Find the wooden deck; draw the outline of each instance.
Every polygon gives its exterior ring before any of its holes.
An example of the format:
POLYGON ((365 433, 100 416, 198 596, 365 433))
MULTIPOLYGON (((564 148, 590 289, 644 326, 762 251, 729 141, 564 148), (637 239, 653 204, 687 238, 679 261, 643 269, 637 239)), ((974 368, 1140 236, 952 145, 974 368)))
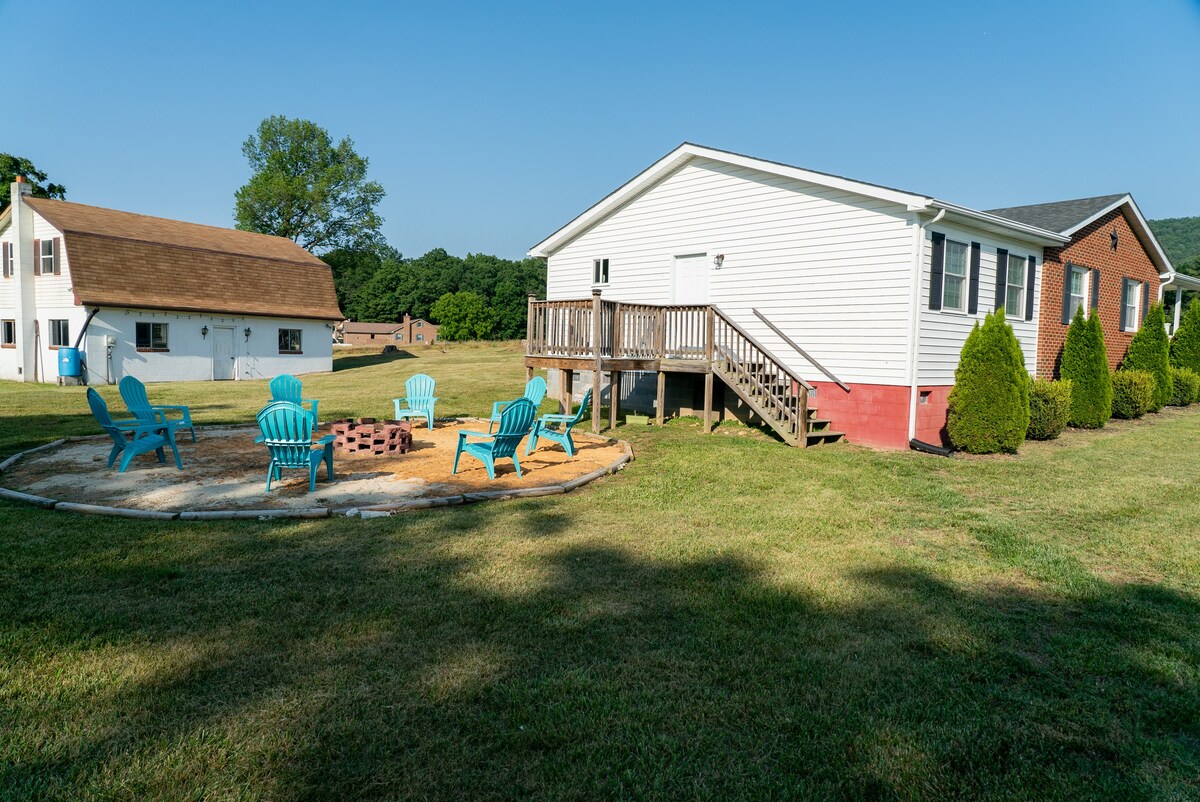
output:
MULTIPOLYGON (((536 367, 564 370, 560 392, 569 407, 574 371, 592 371, 594 403, 599 406, 602 373, 609 373, 611 387, 618 387, 622 371, 657 372, 657 423, 663 422, 667 373, 688 373, 704 375, 704 416, 706 429, 711 430, 714 378, 719 378, 789 444, 800 446, 839 439, 841 435, 829 429, 829 422, 813 417, 807 405, 812 386, 719 309, 710 305, 657 305, 607 301, 596 291, 591 299, 552 301, 529 300, 526 363, 530 375, 536 367)), ((617 424, 619 399, 615 393, 609 404, 610 427, 617 424)), ((600 415, 593 415, 593 431, 600 431, 600 415)), ((785 337, 786 341, 811 361, 807 354, 785 337)))

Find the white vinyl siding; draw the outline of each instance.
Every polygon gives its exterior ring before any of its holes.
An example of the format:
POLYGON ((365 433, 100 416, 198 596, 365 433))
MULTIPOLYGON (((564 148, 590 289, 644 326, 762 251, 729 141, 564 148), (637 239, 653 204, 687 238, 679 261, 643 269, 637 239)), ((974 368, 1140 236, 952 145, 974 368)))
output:
POLYGON ((827 380, 755 317, 751 310, 757 309, 844 381, 893 385, 906 383, 908 331, 912 292, 912 233, 904 206, 699 157, 677 169, 551 255, 548 260, 548 299, 590 298, 596 254, 603 254, 620 268, 610 274, 605 300, 670 304, 674 259, 691 253, 724 254, 721 269, 709 268, 708 298, 807 379, 827 380))
MULTIPOLYGON (((977 320, 980 324, 994 305, 997 274, 997 249, 1009 250, 1009 273, 1019 269, 1022 283, 1026 282, 1027 255, 1040 256, 1041 248, 1032 248, 1025 242, 1000 240, 984 231, 938 224, 935 230, 947 236, 947 246, 951 240, 968 243, 980 242, 979 294, 976 314, 942 314, 928 308, 930 288, 932 246, 929 229, 925 234, 921 296, 918 372, 918 380, 921 385, 952 385, 964 341, 977 320)), ((1034 293, 1034 313, 1031 320, 1024 321, 1025 305, 1023 298, 1019 309, 1007 310, 1006 317, 1020 343, 1026 367, 1032 373, 1036 369, 1037 323, 1041 301, 1040 290, 1042 267, 1039 257, 1035 286, 1026 290, 1034 293)), ((968 280, 964 286, 964 294, 969 293, 969 248, 968 244, 968 280)))

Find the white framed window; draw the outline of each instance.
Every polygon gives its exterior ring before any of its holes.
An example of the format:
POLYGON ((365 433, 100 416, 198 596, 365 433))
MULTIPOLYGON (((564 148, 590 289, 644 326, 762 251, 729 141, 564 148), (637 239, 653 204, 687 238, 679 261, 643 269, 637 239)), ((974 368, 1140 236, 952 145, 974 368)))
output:
POLYGON ((282 354, 298 354, 302 353, 301 330, 297 329, 278 329, 278 351, 282 354))
POLYGON ((1090 270, 1076 266, 1071 266, 1070 305, 1071 317, 1081 308, 1086 316, 1088 312, 1087 300, 1090 270))
POLYGON ((159 322, 139 322, 135 326, 135 343, 137 351, 168 351, 168 324, 159 322))
POLYGON ((418 328, 422 328, 423 326, 423 321, 418 321, 414 323, 414 327, 418 328))
POLYGON ((15 320, 7 319, 0 322, 0 347, 10 348, 14 348, 16 343, 16 331, 15 320))
POLYGON ((1142 285, 1138 282, 1127 279, 1123 283, 1123 295, 1122 299, 1124 326, 1122 330, 1129 332, 1137 331, 1140 327, 1140 306, 1142 285))
POLYGON ((943 282, 942 309, 946 311, 965 312, 967 307, 968 245, 947 239, 945 243, 943 282))
POLYGON ((1006 310, 1006 316, 1010 319, 1021 319, 1025 315, 1027 263, 1025 257, 1009 254, 1007 267, 1006 310))
POLYGON ((56 273, 55 266, 55 239, 44 239, 40 241, 40 272, 45 275, 48 274, 52 275, 56 273))
POLYGON ((593 259, 593 285, 607 285, 609 282, 609 258, 593 259))
POLYGON ((424 341, 424 334, 417 334, 415 340, 416 338, 416 341, 420 342, 424 341))
POLYGON ((50 332, 50 346, 53 348, 66 347, 70 345, 69 334, 69 321, 65 319, 52 319, 48 321, 50 332))

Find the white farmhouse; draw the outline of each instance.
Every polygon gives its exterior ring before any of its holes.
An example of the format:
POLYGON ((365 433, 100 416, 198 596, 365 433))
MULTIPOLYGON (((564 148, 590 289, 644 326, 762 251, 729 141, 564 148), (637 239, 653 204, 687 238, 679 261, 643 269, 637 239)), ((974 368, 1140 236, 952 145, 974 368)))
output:
MULTIPOLYGON (((627 404, 633 376, 659 380, 653 405, 661 418, 664 405, 712 416, 723 409, 748 409, 797 446, 847 435, 852 441, 879 447, 905 447, 913 440, 944 443, 948 398, 963 341, 978 320, 1003 305, 1033 374, 1037 364, 1043 254, 1071 242, 1071 233, 965 207, 929 196, 685 143, 533 247, 529 254, 548 260, 547 301, 531 301, 527 366, 558 370, 565 393, 576 375, 590 380, 598 398, 606 385, 620 386, 619 401, 627 404), (676 387, 669 404, 667 376, 676 387)), ((1046 308, 1058 316, 1062 283, 1060 270, 1046 308)))
POLYGON ((113 383, 129 374, 145 381, 201 381, 268 378, 283 373, 297 374, 332 370, 332 329, 341 318, 329 266, 288 239, 121 212, 64 201, 32 198, 26 182, 12 184, 12 203, 0 217, 0 379, 23 381, 113 383), (81 365, 76 372, 70 363, 77 347, 81 365))

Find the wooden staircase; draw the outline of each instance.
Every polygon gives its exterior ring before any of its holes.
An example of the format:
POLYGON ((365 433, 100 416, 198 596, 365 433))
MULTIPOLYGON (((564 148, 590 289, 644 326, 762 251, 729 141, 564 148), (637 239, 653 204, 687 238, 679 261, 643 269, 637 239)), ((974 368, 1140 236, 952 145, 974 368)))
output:
MULTIPOLYGON (((609 372, 612 385, 618 382, 622 370, 658 372, 658 406, 661 424, 666 373, 705 374, 705 421, 711 422, 714 379, 719 379, 787 444, 800 447, 836 442, 844 437, 827 418, 819 417, 813 403, 814 388, 722 310, 712 305, 657 305, 604 301, 597 292, 590 300, 538 301, 530 297, 526 368, 556 368, 566 371, 565 392, 569 395, 572 371, 592 371, 594 396, 599 397, 601 373, 609 372)), ((758 311, 751 311, 786 343, 848 393, 848 388, 758 311)), ((616 425, 617 403, 610 403, 610 426, 616 425)), ((593 431, 599 431, 599 419, 593 418, 593 431)))

